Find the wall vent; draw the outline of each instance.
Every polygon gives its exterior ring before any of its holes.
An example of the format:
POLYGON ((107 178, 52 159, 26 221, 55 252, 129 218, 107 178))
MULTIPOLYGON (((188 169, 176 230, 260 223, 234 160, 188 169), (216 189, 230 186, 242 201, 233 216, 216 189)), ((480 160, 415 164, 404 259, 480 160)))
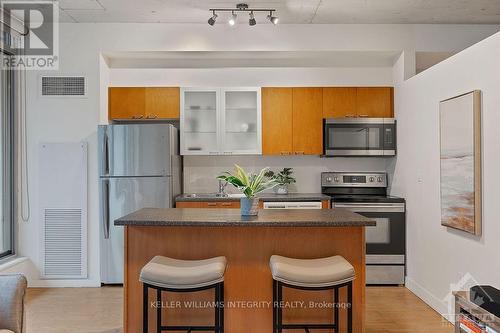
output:
POLYGON ((63 278, 74 277, 82 277, 83 273, 83 252, 82 243, 83 239, 82 216, 82 209, 45 209, 44 220, 44 277, 58 277, 63 278))
POLYGON ((85 279, 88 275, 88 258, 87 169, 87 144, 82 142, 77 143, 40 143, 39 148, 39 218, 40 222, 39 245, 40 252, 39 265, 41 272, 41 279, 85 279))
POLYGON ((86 97, 86 86, 85 77, 81 76, 41 76, 41 80, 40 84, 41 88, 41 96, 48 97, 86 97))

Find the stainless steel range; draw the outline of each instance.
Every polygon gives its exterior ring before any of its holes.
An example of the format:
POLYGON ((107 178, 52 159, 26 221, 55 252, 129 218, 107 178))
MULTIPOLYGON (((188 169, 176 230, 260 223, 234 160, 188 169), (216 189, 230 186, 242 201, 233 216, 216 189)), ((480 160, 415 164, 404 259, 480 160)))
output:
POLYGON ((373 219, 377 221, 377 225, 372 227, 366 227, 366 284, 405 284, 405 256, 406 250, 405 199, 387 195, 387 174, 375 172, 369 173, 325 172, 321 176, 322 193, 332 196, 332 208, 344 208, 373 219))

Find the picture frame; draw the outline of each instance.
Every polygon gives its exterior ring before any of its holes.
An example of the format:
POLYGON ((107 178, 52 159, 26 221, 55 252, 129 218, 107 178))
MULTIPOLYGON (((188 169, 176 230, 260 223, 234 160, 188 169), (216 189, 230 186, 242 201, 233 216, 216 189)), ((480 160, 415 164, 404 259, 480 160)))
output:
POLYGON ((441 225, 451 228, 461 230, 480 237, 482 230, 482 198, 481 153, 482 149, 481 140, 481 90, 475 90, 441 101, 439 106, 440 160, 440 188, 441 210, 441 225))

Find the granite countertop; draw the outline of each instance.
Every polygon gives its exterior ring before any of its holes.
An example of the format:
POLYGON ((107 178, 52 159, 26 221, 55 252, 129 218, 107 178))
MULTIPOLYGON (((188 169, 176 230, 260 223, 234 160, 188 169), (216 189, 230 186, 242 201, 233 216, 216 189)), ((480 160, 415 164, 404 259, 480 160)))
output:
POLYGON ((149 208, 145 208, 120 218, 114 221, 115 225, 130 226, 194 226, 217 227, 233 227, 237 226, 248 227, 344 227, 375 226, 376 222, 372 219, 364 217, 360 215, 344 209, 302 210, 259 210, 259 215, 255 217, 244 217, 240 215, 240 210, 232 209, 172 208, 167 209, 149 208))
MULTIPOLYGON (((281 194, 269 193, 260 193, 257 197, 261 200, 270 202, 271 201, 279 202, 286 201, 317 201, 330 200, 330 196, 319 193, 289 193, 285 195, 281 194)), ((239 201, 241 197, 216 197, 215 195, 205 194, 199 194, 195 196, 192 194, 180 194, 175 199, 176 202, 189 202, 204 201, 202 202, 211 201, 239 201)))

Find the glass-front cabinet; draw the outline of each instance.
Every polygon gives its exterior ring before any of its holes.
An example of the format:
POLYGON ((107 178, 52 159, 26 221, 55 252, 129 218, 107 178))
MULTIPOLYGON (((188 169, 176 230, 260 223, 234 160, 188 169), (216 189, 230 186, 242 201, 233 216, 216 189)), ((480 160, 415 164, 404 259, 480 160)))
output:
POLYGON ((261 154, 261 95, 260 88, 183 88, 181 95, 181 155, 228 155, 261 154))

